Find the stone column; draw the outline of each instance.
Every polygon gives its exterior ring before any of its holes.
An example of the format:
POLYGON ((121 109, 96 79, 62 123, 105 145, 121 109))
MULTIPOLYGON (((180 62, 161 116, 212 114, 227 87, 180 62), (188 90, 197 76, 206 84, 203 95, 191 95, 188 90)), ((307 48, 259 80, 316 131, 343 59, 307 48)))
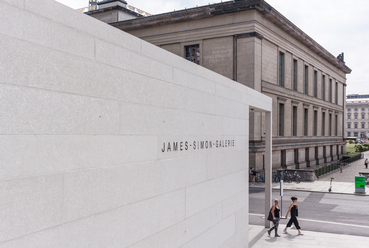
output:
POLYGON ((265 117, 265 171, 265 227, 268 228, 270 227, 270 221, 267 220, 268 215, 272 204, 272 113, 270 112, 266 112, 265 117))

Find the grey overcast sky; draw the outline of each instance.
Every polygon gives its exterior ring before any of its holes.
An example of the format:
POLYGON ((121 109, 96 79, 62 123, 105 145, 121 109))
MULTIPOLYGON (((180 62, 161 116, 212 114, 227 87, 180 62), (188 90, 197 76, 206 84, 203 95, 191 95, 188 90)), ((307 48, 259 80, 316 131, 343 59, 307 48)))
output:
MULTIPOLYGON (((347 75, 347 94, 369 94, 369 86, 367 78, 367 61, 369 53, 369 16, 366 11, 369 9, 369 0, 363 0, 267 0, 265 1, 291 21, 308 35, 325 48, 335 56, 344 51, 346 65, 352 69, 351 74, 347 75)), ((155 14, 199 6, 220 2, 212 0, 132 0, 126 0, 129 4, 152 14, 155 14)), ((88 0, 56 0, 74 9, 88 6, 88 0)))

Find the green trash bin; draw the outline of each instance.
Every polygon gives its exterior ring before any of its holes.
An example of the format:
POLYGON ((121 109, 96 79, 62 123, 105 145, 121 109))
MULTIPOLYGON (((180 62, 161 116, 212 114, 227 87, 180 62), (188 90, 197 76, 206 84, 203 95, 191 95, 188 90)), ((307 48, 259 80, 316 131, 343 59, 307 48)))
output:
POLYGON ((355 193, 364 193, 365 195, 365 181, 366 181, 364 176, 355 176, 355 193))

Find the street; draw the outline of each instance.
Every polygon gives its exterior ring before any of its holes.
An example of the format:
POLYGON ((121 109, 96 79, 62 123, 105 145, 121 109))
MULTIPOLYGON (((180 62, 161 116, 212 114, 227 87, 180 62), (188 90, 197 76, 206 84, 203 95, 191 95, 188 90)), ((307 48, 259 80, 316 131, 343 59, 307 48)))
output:
MULTIPOLYGON (((317 192, 291 191, 284 191, 283 200, 280 204, 282 208, 282 216, 285 216, 291 201, 289 197, 294 196, 298 198, 299 214, 299 220, 302 230, 306 230, 331 233, 352 235, 363 236, 367 237, 369 233, 369 197, 365 196, 338 194, 323 193, 317 192)), ((250 218, 249 223, 252 225, 264 225, 264 218, 263 214, 264 206, 264 189, 260 188, 250 188, 250 209, 249 213, 250 218)), ((284 218, 280 223, 279 232, 281 233, 287 222, 284 218)), ((273 199, 280 199, 279 190, 273 190, 273 199)), ((293 229, 289 232, 297 232, 297 230, 293 229)))

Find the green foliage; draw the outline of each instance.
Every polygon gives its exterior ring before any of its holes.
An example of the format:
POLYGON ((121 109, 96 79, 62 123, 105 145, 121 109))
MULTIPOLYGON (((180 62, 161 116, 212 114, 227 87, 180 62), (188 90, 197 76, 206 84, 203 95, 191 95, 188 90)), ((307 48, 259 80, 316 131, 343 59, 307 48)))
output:
POLYGON ((354 147, 356 151, 363 151, 363 149, 362 145, 358 144, 357 143, 354 147))
POLYGON ((346 155, 342 157, 342 160, 344 160, 355 156, 361 154, 357 152, 353 152, 351 153, 346 155))

